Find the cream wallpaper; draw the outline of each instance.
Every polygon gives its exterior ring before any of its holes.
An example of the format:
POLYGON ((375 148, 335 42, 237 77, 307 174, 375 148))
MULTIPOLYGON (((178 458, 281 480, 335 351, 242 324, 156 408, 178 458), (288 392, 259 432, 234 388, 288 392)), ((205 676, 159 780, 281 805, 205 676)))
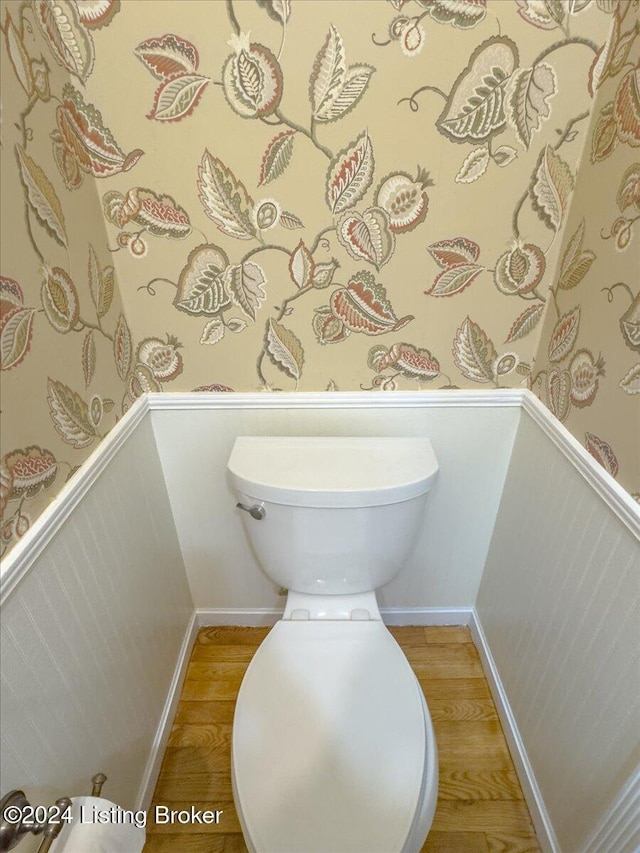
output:
POLYGON ((533 390, 603 466, 640 500, 640 224, 640 140, 637 121, 633 124, 640 100, 640 41, 632 36, 640 30, 640 17, 637 8, 630 10, 620 26, 616 20, 592 76, 592 87, 595 92, 593 115, 562 243, 559 262, 554 276, 531 381, 533 390))
MULTIPOLYGON (((626 191, 617 188, 640 140, 637 0, 170 0, 2 0, 2 194, 3 544, 10 545, 133 399, 145 390, 337 390, 532 386, 604 463, 604 445, 614 448, 618 479, 637 492, 638 451, 625 419, 638 379, 621 356, 622 329, 587 327, 586 315, 601 313, 588 296, 609 248, 633 233, 638 184, 630 170, 626 191), (555 340, 551 367, 535 355, 541 331, 544 354, 555 340), (600 225, 604 192, 614 205, 612 220, 600 225), (591 174, 605 176, 602 193, 595 193, 591 174)), ((606 277, 603 311, 623 311, 639 289, 631 274, 635 243, 614 256, 628 271, 606 277)), ((631 306, 626 328, 638 325, 631 306)))
POLYGON ((71 197, 59 177, 54 160, 51 137, 64 87, 69 81, 68 71, 57 61, 62 37, 55 49, 44 36, 37 17, 52 12, 45 4, 1 3, 2 48, 0 55, 2 88, 0 249, 0 350, 2 373, 2 456, 0 470, 1 543, 3 552, 25 533, 39 513, 117 420, 125 389, 113 356, 116 328, 127 329, 111 258, 107 248, 101 205, 91 181, 71 197))

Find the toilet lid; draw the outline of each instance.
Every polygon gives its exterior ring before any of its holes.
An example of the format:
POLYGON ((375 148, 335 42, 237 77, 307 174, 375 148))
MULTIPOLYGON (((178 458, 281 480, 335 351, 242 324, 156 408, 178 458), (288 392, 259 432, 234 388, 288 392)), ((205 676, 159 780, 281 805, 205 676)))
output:
POLYGON ((233 764, 236 800, 247 837, 259 853, 388 853, 402 850, 416 813, 425 769, 426 727, 421 689, 403 653, 381 621, 279 621, 258 650, 245 675, 236 706, 233 730, 233 764))

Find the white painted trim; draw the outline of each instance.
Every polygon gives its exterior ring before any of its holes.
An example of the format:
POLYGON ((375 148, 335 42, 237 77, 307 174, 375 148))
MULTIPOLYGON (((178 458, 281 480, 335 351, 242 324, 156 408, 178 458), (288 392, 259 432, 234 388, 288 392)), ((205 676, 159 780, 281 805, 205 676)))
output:
POLYGON ((640 541, 640 506, 630 495, 589 453, 585 448, 531 391, 522 391, 522 408, 536 423, 562 452, 565 456, 630 530, 640 541))
POLYGON ((384 624, 392 626, 467 626, 471 619, 473 608, 469 607, 447 607, 437 608, 433 607, 423 608, 384 608, 380 609, 384 624))
POLYGON ((594 831, 590 836, 585 846, 585 853, 637 853, 640 849, 640 764, 634 771, 603 816, 594 831))
MULTIPOLYGON (((381 608, 381 613, 385 624, 395 626, 407 626, 411 625, 426 626, 468 625, 472 617, 473 608, 462 607, 460 608, 381 608)), ((257 627, 272 626, 282 617, 283 609, 272 608, 235 609, 199 608, 195 611, 199 627, 222 626, 248 626, 257 627)))
POLYGON ((272 626, 282 617, 284 605, 282 609, 268 608, 239 609, 197 608, 195 612, 198 627, 227 626, 260 627, 272 626))
POLYGON ((539 788, 512 710, 496 664, 492 654, 477 611, 473 607, 470 623, 471 634, 480 656, 484 672, 487 679, 523 791, 543 853, 560 853, 560 847, 549 815, 539 788))
POLYGON ((186 673, 199 628, 196 612, 193 612, 187 626, 165 702, 142 778, 136 799, 135 809, 147 810, 151 803, 157 782, 166 747, 179 701, 186 673))
POLYGON ((15 544, 3 561, 0 570, 0 606, 18 584, 38 557, 105 469, 136 429, 147 413, 148 405, 146 398, 142 397, 136 401, 82 464, 79 469, 34 522, 26 535, 15 544))
POLYGON ((523 391, 519 389, 489 389, 481 391, 457 390, 412 392, 398 391, 392 393, 372 392, 308 392, 204 393, 200 392, 182 393, 150 393, 145 396, 151 411, 177 411, 228 409, 313 409, 370 408, 492 407, 518 407, 522 405, 523 391))

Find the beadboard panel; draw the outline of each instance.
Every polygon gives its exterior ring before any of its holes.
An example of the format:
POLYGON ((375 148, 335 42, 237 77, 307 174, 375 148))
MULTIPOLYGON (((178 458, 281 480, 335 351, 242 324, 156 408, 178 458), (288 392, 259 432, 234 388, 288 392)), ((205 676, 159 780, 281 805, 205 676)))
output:
POLYGON ((517 435, 476 606, 476 608, 561 851, 580 851, 640 758, 638 723, 640 712, 640 614, 639 603, 640 551, 637 537, 606 504, 533 420, 524 415, 517 435))
POLYGON ((237 435, 306 435, 429 436, 440 466, 439 476, 430 494, 423 530, 412 556, 396 579, 379 592, 379 601, 382 608, 470 607, 474 604, 521 413, 520 400, 469 398, 468 404, 452 396, 450 404, 440 396, 421 395, 421 401, 405 406, 400 395, 364 395, 367 406, 340 402, 340 394, 326 394, 312 404, 302 395, 288 395, 289 403, 281 399, 286 395, 254 395, 253 407, 244 401, 235 408, 232 395, 225 395, 224 406, 212 401, 208 410, 202 395, 191 395, 200 408, 191 408, 189 395, 184 395, 184 410, 175 406, 162 410, 164 394, 153 397, 152 422, 195 607, 206 609, 282 609, 285 601, 259 567, 246 538, 227 479, 226 464, 237 435))
POLYGON ((191 600, 149 417, 139 423, 3 603, 0 646, 2 681, 1 791, 21 787, 37 801, 51 802, 58 795, 87 794, 92 774, 102 770, 109 778, 104 795, 132 808, 150 752, 193 605, 191 600))

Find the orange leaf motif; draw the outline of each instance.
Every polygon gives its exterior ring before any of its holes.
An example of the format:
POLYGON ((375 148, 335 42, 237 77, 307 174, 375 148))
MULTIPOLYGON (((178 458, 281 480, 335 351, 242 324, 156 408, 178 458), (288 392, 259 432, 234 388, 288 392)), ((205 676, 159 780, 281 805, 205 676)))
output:
POLYGON ((330 305, 333 315, 341 321, 348 330, 355 332, 362 332, 369 335, 376 335, 399 330, 415 317, 409 315, 398 320, 387 297, 384 286, 376 283, 373 275, 368 272, 359 272, 353 276, 347 287, 334 291, 330 300, 330 305))
POLYGON ((192 74, 198 69, 199 57, 196 47, 190 42, 174 34, 166 34, 160 37, 148 39, 142 42, 135 48, 134 53, 151 73, 158 79, 166 80, 177 74, 192 74))

